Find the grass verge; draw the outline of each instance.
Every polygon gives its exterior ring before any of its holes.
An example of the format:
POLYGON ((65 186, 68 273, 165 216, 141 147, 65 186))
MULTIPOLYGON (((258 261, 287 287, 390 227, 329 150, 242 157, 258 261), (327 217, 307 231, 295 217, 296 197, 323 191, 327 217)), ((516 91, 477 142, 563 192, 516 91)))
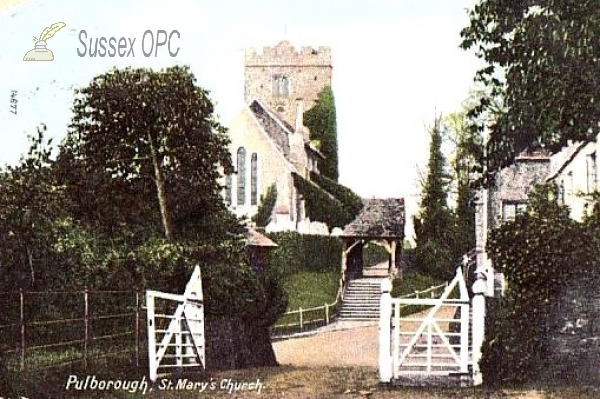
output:
MULTIPOLYGON (((332 270, 330 271, 301 271, 287 277, 284 288, 289 298, 288 311, 295 311, 300 308, 305 309, 327 305, 334 302, 339 288, 339 272, 332 270)), ((324 318, 324 310, 319 311, 303 312, 303 323, 310 324, 312 321, 324 318)), ((277 321, 276 325, 298 323, 300 315, 296 314, 284 315, 277 321)))

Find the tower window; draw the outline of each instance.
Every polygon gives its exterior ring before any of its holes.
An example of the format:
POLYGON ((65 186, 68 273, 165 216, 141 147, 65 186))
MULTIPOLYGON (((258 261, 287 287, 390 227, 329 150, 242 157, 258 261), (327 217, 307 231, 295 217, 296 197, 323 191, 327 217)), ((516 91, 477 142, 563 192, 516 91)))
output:
POLYGON ((273 94, 277 97, 289 97, 289 78, 284 75, 274 75, 273 80, 273 94))
POLYGON ((251 205, 257 205, 258 201, 258 167, 257 154, 253 153, 251 157, 251 190, 250 199, 251 205))
POLYGON ((237 205, 244 205, 246 201, 246 195, 245 197, 246 187, 246 152, 244 147, 240 147, 237 152, 237 205))

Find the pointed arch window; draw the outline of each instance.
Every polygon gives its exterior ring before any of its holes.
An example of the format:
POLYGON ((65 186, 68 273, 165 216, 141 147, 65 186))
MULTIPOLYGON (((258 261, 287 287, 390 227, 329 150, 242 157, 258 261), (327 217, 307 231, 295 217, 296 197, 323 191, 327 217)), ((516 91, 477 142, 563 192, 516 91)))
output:
POLYGON ((232 204, 232 176, 233 175, 229 174, 227 175, 226 176, 225 197, 225 202, 227 206, 233 205, 232 204))
POLYGON ((246 201, 246 151, 244 147, 240 147, 237 152, 237 205, 244 205, 246 201))
POLYGON ((250 199, 251 205, 257 205, 258 201, 258 164, 257 153, 253 153, 251 156, 251 172, 250 170, 251 176, 250 175, 251 183, 251 188, 250 199))

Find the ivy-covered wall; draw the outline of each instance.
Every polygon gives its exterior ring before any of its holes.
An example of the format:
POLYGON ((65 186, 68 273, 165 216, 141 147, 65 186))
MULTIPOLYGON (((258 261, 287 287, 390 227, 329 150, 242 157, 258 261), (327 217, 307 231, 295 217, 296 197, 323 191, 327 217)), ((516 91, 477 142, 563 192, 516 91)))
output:
POLYGON ((301 175, 293 173, 294 184, 302 195, 305 201, 305 207, 307 215, 312 221, 317 221, 325 223, 330 229, 336 227, 342 228, 353 220, 361 209, 363 205, 361 199, 349 189, 325 177, 313 173, 311 176, 312 181, 306 180, 301 175))
POLYGON ((488 243, 488 251, 495 267, 503 271, 507 281, 507 290, 499 303, 488 327, 481 366, 485 383, 493 385, 600 383, 600 293, 598 289, 600 281, 600 213, 581 223, 570 219, 568 208, 560 206, 550 199, 554 195, 545 189, 531 195, 527 214, 517 216, 513 222, 508 222, 493 230, 488 243))
POLYGON ((567 282, 557 298, 548 321, 549 360, 544 379, 549 382, 569 380, 574 383, 591 384, 600 384, 600 270, 596 270, 595 273, 575 275, 567 282))

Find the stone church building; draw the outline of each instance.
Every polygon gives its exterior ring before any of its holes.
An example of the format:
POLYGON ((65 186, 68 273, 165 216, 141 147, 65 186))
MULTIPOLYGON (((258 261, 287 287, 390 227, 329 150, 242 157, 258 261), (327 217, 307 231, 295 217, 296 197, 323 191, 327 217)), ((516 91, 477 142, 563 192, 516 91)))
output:
POLYGON ((315 146, 311 144, 308 130, 303 123, 303 113, 313 105, 320 91, 331 84, 332 71, 331 54, 329 47, 310 48, 305 46, 297 50, 285 40, 273 47, 266 47, 260 52, 250 49, 246 50, 244 71, 245 77, 245 105, 229 125, 230 146, 235 172, 225 177, 225 200, 235 214, 251 217, 256 213, 261 198, 272 184, 276 184, 278 196, 268 231, 292 230, 309 232, 317 226, 307 220, 304 201, 294 185, 293 174, 298 174, 308 181, 310 171, 317 172, 323 156, 315 146))

